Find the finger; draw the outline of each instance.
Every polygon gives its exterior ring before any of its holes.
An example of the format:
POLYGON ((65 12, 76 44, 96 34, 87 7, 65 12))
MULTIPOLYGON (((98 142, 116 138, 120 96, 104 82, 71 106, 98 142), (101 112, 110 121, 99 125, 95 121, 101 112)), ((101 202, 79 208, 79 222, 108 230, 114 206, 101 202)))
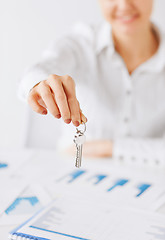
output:
POLYGON ((71 122, 71 118, 70 111, 67 100, 66 95, 63 88, 61 80, 61 77, 60 77, 56 75, 51 75, 48 80, 49 85, 54 95, 55 99, 57 105, 61 115, 65 123, 67 123, 67 124, 71 122))
MULTIPOLYGON (((88 120, 82 112, 82 109, 80 108, 80 111, 81 123, 86 123, 88 120)), ((79 106, 80 107, 80 103, 79 106)), ((78 101, 78 103, 79 103, 79 102, 78 101)))
MULTIPOLYGON (((44 107, 47 108, 47 107, 42 98, 41 97, 38 101, 39 104, 44 107)), ((53 97, 54 99, 54 95, 51 91, 53 97)), ((50 90, 51 90, 51 89, 50 88, 50 90)), ((55 104, 56 104, 56 103, 55 102, 55 104)))
POLYGON ((67 99, 71 115, 71 119, 74 125, 77 127, 81 124, 80 111, 79 104, 76 97, 75 88, 75 84, 73 80, 70 76, 66 75, 67 76, 63 76, 62 82, 67 99))
POLYGON ((43 81, 40 85, 40 87, 41 97, 44 103, 50 112, 55 118, 59 118, 61 117, 60 114, 59 110, 53 96, 49 86, 46 84, 47 83, 43 81))
POLYGON ((82 112, 81 110, 80 114, 81 118, 81 123, 86 123, 87 122, 87 118, 85 116, 82 112))
POLYGON ((38 99, 39 101, 40 97, 37 93, 32 93, 32 91, 29 95, 28 99, 28 103, 33 110, 34 111, 38 113, 46 115, 47 113, 47 109, 39 104, 38 99))
POLYGON ((79 108, 78 106, 76 97, 71 97, 73 98, 68 98, 69 107, 71 112, 71 116, 72 122, 77 128, 81 123, 81 120, 79 108))
POLYGON ((42 98, 41 97, 38 101, 39 104, 45 108, 47 108, 47 107, 42 98))

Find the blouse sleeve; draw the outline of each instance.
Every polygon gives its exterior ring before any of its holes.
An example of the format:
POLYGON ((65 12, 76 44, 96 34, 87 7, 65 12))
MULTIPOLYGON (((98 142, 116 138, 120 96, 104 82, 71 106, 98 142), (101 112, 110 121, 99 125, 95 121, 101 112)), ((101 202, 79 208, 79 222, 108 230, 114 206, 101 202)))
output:
POLYGON ((67 36, 63 36, 62 38, 57 40, 52 44, 50 46, 43 54, 40 61, 26 70, 19 84, 18 91, 18 95, 22 100, 26 100, 28 96, 28 94, 31 88, 41 81, 47 79, 47 77, 51 74, 64 75, 68 75, 72 76, 72 74, 78 63, 79 48, 74 40, 73 37, 67 36))
POLYGON ((131 162, 135 162, 147 164, 152 165, 161 165, 165 166, 165 141, 164 137, 162 138, 131 138, 115 139, 114 144, 113 155, 115 159, 118 159, 122 161, 131 162))

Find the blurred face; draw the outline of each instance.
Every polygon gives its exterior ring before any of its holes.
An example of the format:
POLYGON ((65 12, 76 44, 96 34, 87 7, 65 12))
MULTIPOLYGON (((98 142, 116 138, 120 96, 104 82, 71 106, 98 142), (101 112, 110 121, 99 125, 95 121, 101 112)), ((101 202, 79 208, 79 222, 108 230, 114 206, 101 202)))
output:
POLYGON ((142 28, 149 26, 151 13, 152 13, 153 0, 99 0, 100 5, 104 16, 107 21, 112 25, 113 30, 119 32, 117 33, 122 33, 131 34, 136 32, 141 31, 142 28))

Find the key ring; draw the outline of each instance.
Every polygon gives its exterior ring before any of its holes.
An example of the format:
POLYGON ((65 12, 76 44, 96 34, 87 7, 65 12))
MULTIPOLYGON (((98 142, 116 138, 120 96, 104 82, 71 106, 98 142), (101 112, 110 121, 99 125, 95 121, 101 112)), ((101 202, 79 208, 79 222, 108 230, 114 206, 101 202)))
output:
POLYGON ((84 131, 80 130, 77 128, 76 127, 77 134, 80 133, 80 134, 84 134, 86 130, 86 125, 83 121, 82 123, 84 126, 84 131))

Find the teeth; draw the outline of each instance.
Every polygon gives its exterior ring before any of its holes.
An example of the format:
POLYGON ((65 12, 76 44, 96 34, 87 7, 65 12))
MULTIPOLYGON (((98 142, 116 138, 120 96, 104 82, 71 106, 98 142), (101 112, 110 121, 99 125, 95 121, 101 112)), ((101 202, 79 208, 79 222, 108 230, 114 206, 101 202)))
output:
POLYGON ((122 18, 122 19, 128 21, 132 19, 134 17, 132 16, 125 16, 123 17, 122 18))

